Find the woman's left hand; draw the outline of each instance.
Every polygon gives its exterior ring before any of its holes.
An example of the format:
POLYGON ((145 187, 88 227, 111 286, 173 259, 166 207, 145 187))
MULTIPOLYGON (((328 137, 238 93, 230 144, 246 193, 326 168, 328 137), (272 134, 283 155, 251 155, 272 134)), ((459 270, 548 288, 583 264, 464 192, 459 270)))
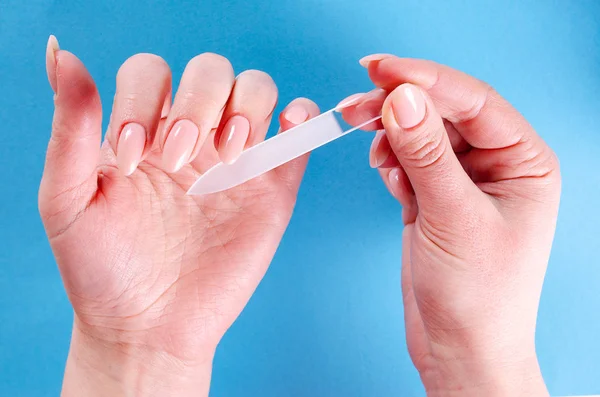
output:
MULTIPOLYGON (((83 64, 73 54, 59 49, 52 37, 47 50, 48 77, 55 94, 55 115, 39 197, 40 212, 70 300, 75 311, 73 335, 62 395, 168 395, 207 395, 214 351, 222 336, 243 309, 268 267, 289 221, 307 161, 306 155, 236 188, 220 193, 196 198, 185 193, 198 176, 221 159, 229 163, 245 148, 264 140, 278 97, 276 85, 266 73, 248 70, 236 77, 228 60, 216 54, 200 54, 188 63, 173 103, 171 99, 171 72, 166 62, 156 55, 139 54, 126 61, 119 71, 112 114, 104 144, 101 149, 102 108, 96 86, 83 64)), ((296 99, 284 111, 280 119, 283 131, 318 114, 318 106, 306 99, 296 99)))

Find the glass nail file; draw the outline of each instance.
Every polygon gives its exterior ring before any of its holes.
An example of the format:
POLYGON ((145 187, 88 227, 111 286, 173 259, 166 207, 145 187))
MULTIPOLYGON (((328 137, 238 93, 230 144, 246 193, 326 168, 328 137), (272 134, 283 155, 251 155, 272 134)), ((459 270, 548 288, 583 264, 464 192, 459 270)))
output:
MULTIPOLYGON (((301 124, 260 143, 242 152, 236 162, 230 165, 220 163, 211 168, 198 178, 188 191, 187 195, 203 195, 223 191, 242 184, 298 157, 378 120, 381 116, 376 117, 349 129, 344 130, 337 119, 335 112, 340 110, 339 106, 301 124)), ((347 102, 343 107, 348 106, 347 102)))

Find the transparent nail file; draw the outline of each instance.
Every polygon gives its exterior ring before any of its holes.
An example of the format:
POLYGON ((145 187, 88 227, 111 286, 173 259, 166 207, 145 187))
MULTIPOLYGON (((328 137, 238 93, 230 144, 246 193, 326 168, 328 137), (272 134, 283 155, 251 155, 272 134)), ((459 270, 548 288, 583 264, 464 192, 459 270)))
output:
POLYGON ((350 133, 378 120, 381 116, 373 118, 357 126, 344 129, 341 125, 348 126, 341 118, 340 110, 355 101, 351 101, 326 112, 316 117, 245 150, 233 164, 229 165, 222 163, 216 165, 199 177, 186 194, 193 195, 204 195, 230 189, 267 172, 300 156, 350 133))

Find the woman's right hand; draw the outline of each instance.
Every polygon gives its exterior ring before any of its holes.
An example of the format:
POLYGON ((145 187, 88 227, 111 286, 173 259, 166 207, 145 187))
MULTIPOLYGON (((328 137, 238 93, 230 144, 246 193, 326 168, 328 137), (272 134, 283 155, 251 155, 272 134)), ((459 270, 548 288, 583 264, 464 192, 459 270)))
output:
POLYGON ((388 55, 374 55, 361 60, 378 89, 342 111, 346 120, 353 124, 374 117, 382 108, 384 132, 377 132, 371 151, 371 166, 377 167, 389 190, 403 206, 402 285, 409 352, 430 396, 548 396, 536 358, 534 338, 539 300, 556 224, 561 186, 557 157, 517 110, 487 84, 453 69, 427 61, 399 58, 388 55))

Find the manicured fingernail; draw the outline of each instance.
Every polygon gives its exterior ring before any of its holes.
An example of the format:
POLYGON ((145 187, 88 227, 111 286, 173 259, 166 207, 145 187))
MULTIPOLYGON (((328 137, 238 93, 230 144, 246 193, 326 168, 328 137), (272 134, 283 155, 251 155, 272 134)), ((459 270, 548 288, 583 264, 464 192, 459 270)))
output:
POLYGON ((242 152, 244 148, 250 132, 250 123, 244 116, 236 115, 229 119, 225 125, 220 138, 218 148, 219 156, 222 161, 227 164, 233 164, 242 152))
POLYGON ((360 65, 366 68, 368 68, 369 63, 377 61, 380 61, 388 57, 388 55, 382 54, 372 54, 374 55, 369 55, 364 57, 359 60, 360 65))
POLYGON ((161 112, 161 119, 166 118, 168 115, 170 111, 171 107, 171 103, 172 101, 171 97, 172 95, 170 90, 168 94, 165 98, 161 112))
POLYGON ((183 166, 189 162, 191 154, 196 144, 199 137, 199 131, 196 125, 191 120, 178 120, 171 129, 166 140, 163 150, 162 160, 165 171, 172 173, 179 171, 183 166))
POLYGON ((340 111, 343 109, 353 105, 358 104, 359 100, 360 99, 367 94, 363 93, 358 93, 350 96, 344 99, 338 103, 335 107, 336 111, 340 111))
POLYGON ((48 39, 46 51, 46 66, 48 79, 52 89, 56 94, 57 90, 56 64, 56 58, 55 53, 60 50, 59 44, 55 36, 50 35, 48 39))
POLYGON ((136 123, 130 123, 124 126, 120 134, 117 146, 117 164, 122 173, 127 176, 133 173, 141 160, 146 142, 146 133, 144 127, 136 123))
POLYGON ((400 200, 401 196, 401 190, 400 169, 398 168, 393 168, 388 175, 388 180, 390 188, 391 194, 398 200, 400 200))
POLYGON ((294 125, 298 125, 304 122, 308 119, 309 115, 308 111, 303 107, 298 105, 294 105, 285 110, 283 117, 288 121, 294 125))
POLYGON ((371 168, 377 168, 381 166, 388 158, 392 151, 386 136, 384 130, 382 130, 377 132, 371 146, 369 160, 371 168))
POLYGON ((399 92, 394 93, 392 100, 392 106, 395 118, 399 126, 405 129, 413 128, 422 122, 425 116, 426 110, 426 105, 424 97, 420 89, 410 84, 404 84, 398 88, 399 92))

